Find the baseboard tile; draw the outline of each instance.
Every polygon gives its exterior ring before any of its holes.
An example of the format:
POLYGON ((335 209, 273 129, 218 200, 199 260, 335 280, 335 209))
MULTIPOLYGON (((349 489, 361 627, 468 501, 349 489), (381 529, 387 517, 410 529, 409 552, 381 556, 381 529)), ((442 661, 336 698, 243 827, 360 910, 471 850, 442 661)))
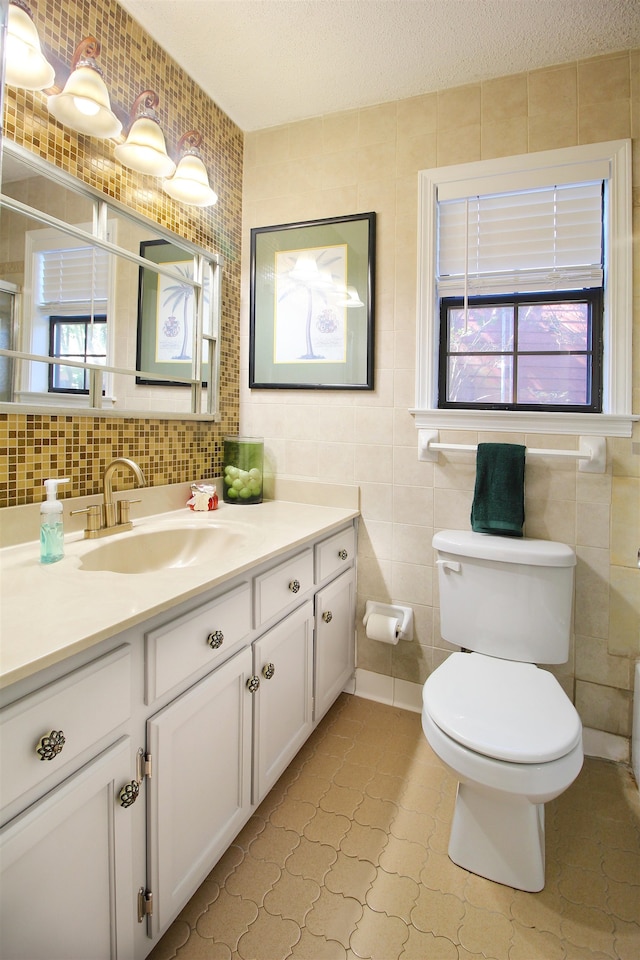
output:
POLYGON ((586 756, 604 759, 629 764, 630 760, 630 744, 629 739, 622 736, 616 735, 586 727, 583 727, 583 748, 586 756))

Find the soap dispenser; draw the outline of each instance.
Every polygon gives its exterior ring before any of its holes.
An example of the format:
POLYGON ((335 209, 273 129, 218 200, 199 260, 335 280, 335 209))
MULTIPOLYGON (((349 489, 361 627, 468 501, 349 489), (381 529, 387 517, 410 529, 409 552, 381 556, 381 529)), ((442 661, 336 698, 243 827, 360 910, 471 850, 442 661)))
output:
POLYGON ((48 564, 56 562, 64 557, 63 505, 57 498, 58 484, 70 482, 68 477, 59 479, 48 479, 43 482, 47 492, 47 499, 42 502, 40 509, 40 563, 48 564))

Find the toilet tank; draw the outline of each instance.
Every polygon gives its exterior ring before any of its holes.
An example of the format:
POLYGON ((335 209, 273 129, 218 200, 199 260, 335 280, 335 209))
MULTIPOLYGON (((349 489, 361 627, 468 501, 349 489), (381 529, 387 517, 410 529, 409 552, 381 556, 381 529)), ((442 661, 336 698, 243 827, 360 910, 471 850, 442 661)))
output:
POLYGON ((493 536, 467 531, 444 530, 436 534, 432 542, 436 550, 441 614, 441 635, 447 641, 473 651, 510 660, 549 664, 566 662, 569 652, 575 559, 575 552, 567 545, 551 541, 493 536))

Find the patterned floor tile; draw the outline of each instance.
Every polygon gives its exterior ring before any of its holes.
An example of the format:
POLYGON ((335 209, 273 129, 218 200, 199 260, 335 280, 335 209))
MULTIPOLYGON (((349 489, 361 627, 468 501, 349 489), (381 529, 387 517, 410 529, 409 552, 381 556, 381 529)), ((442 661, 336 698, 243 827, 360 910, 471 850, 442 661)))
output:
POLYGON ((374 911, 402 919, 406 924, 410 923, 412 910, 415 906, 420 890, 418 883, 408 877, 387 873, 383 868, 378 868, 376 877, 366 896, 366 904, 374 911))
POLYGON ((305 923, 306 929, 314 935, 337 940, 346 948, 350 945, 350 938, 363 914, 363 906, 356 899, 332 893, 324 887, 320 896, 307 916, 305 923))
POLYGON ((149 960, 608 960, 637 960, 640 954, 640 796, 626 766, 587 758, 580 776, 565 794, 546 806, 547 858, 544 890, 533 895, 488 881, 453 865, 446 852, 457 784, 426 743, 418 715, 343 694, 152 952, 149 960))
POLYGON ((285 957, 289 955, 293 946, 300 938, 300 927, 294 921, 271 915, 261 908, 256 919, 251 925, 248 931, 240 938, 237 949, 238 954, 245 960, 270 960, 274 957, 285 957))
POLYGON ((266 895, 264 899, 264 908, 270 914, 292 920, 302 927, 306 917, 315 902, 320 897, 321 887, 315 881, 296 876, 284 871, 280 878, 266 895))
POLYGON ((351 950, 362 960, 376 960, 387 957, 395 958, 399 956, 409 936, 407 924, 398 917, 376 912, 365 906, 363 910, 363 914, 351 938, 350 943, 351 950))

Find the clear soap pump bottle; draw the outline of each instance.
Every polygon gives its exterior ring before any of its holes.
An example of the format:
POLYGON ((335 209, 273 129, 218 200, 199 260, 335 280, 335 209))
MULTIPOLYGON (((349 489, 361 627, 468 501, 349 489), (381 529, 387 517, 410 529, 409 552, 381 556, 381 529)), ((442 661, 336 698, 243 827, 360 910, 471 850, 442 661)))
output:
POLYGON ((48 479, 43 482, 47 492, 47 499, 42 502, 40 509, 40 563, 49 564, 63 559, 64 551, 63 506, 57 498, 57 492, 58 484, 70 482, 68 477, 59 479, 48 479))

